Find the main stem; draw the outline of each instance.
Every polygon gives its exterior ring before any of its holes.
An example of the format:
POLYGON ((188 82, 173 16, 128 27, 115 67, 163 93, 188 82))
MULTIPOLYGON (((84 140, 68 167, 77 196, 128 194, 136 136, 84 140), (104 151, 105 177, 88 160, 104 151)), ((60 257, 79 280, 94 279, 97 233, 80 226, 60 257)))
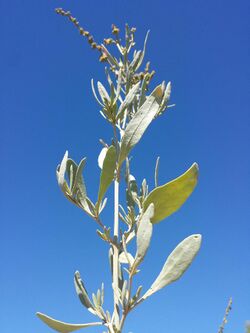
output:
POLYGON ((118 177, 116 177, 114 183, 114 241, 115 245, 113 247, 113 278, 114 300, 114 323, 117 328, 119 325, 119 302, 117 294, 117 292, 119 288, 119 250, 118 246, 119 232, 119 184, 118 177))

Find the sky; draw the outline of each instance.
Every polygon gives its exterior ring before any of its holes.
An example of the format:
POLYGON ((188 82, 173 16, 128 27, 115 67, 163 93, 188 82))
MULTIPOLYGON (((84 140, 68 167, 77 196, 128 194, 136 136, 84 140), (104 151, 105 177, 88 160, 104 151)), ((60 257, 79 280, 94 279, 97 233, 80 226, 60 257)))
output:
MULTIPOLYGON (((156 294, 130 314, 123 332, 142 333, 162 332, 175 333, 205 333, 218 332, 229 297, 233 297, 233 307, 224 333, 244 332, 245 321, 250 319, 250 241, 249 141, 250 137, 249 96, 249 1, 202 0, 176 1, 158 0, 94 1, 72 0, 68 1, 2 0, 0 4, 1 16, 0 91, 1 127, 0 134, 1 164, 0 285, 1 333, 48 333, 52 331, 35 317, 35 312, 40 311, 63 321, 79 323, 97 320, 81 306, 75 292, 73 282, 74 271, 79 270, 90 294, 98 289, 103 281, 106 287, 105 307, 112 309, 112 302, 108 264, 107 247, 96 235, 97 225, 79 209, 66 200, 57 185, 55 171, 67 148, 71 157, 78 162, 86 156, 87 162, 84 174, 90 199, 96 200, 99 180, 98 155, 101 148, 99 141, 100 137, 110 143, 112 132, 99 113, 99 107, 92 96, 90 78, 104 82, 104 66, 71 24, 54 13, 54 8, 61 7, 71 11, 85 28, 91 32, 99 42, 109 35, 112 22, 121 28, 127 23, 137 27, 136 40, 138 49, 142 47, 146 31, 150 29, 146 58, 156 72, 151 88, 165 80, 172 82, 171 102, 177 104, 153 123, 133 152, 132 172, 139 183, 146 177, 152 190, 155 159, 160 156, 159 180, 162 184, 180 175, 195 161, 199 163, 200 171, 199 183, 193 194, 181 209, 166 220, 154 226, 152 243, 135 285, 143 284, 145 291, 159 272, 167 256, 182 239, 194 233, 201 233, 203 237, 201 250, 190 268, 180 280, 156 294)), ((112 225, 112 189, 103 217, 107 225, 112 225)), ((89 328, 88 332, 103 332, 103 329, 89 328)))

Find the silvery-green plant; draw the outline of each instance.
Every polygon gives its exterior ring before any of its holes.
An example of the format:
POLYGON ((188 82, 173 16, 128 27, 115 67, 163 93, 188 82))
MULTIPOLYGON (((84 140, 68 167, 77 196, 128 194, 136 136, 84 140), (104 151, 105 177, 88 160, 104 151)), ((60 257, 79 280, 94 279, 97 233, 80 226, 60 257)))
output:
POLYGON ((98 158, 98 164, 100 168, 100 178, 99 189, 95 203, 88 196, 83 176, 86 158, 83 158, 78 165, 66 152, 56 171, 58 183, 66 198, 85 212, 98 224, 97 234, 108 246, 114 304, 112 312, 104 308, 104 285, 90 297, 78 271, 74 274, 74 281, 76 292, 83 306, 100 320, 95 322, 80 324, 71 324, 59 321, 39 312, 37 316, 50 327, 59 332, 66 333, 94 326, 102 326, 110 333, 121 333, 127 316, 136 307, 161 289, 179 279, 191 264, 200 248, 201 242, 201 235, 195 234, 184 239, 172 252, 168 257, 162 269, 149 289, 143 293, 141 284, 137 289, 132 288, 134 276, 139 273, 140 266, 143 261, 150 246, 151 237, 156 224, 164 220, 179 209, 192 193, 197 183, 198 173, 198 166, 195 162, 188 170, 177 178, 163 185, 158 184, 159 157, 156 162, 155 173, 155 187, 150 192, 145 178, 140 186, 131 172, 130 152, 141 139, 151 122, 155 121, 166 112, 170 106, 171 83, 162 82, 150 92, 149 86, 154 73, 149 71, 149 63, 147 63, 145 69, 139 72, 144 59, 148 33, 146 36, 143 49, 133 51, 135 44, 134 37, 136 29, 126 25, 125 34, 125 44, 122 43, 119 28, 112 26, 112 38, 104 39, 104 44, 98 45, 89 33, 79 26, 79 22, 67 12, 57 8, 57 13, 67 17, 78 28, 81 35, 87 38, 92 48, 100 51, 100 61, 107 64, 105 70, 107 81, 105 86, 100 82, 91 81, 93 93, 101 109, 100 114, 110 125, 113 135, 111 142, 107 143, 101 140, 103 147, 98 158), (113 183, 114 187, 114 221, 113 228, 102 221, 101 214, 107 202, 105 195, 108 189, 113 183), (124 181, 126 185, 126 204, 122 205, 119 199, 119 184, 124 181), (113 44, 118 48, 119 58, 112 55, 105 46, 113 44), (130 249, 133 241, 137 247, 134 254, 130 249))

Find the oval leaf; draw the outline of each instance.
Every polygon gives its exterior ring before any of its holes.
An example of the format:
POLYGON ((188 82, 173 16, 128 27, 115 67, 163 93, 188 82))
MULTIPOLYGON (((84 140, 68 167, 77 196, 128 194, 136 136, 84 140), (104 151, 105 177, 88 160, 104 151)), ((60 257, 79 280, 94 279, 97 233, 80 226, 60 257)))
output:
POLYGON ((152 226, 151 220, 154 215, 154 205, 150 204, 145 213, 143 213, 142 217, 140 220, 138 230, 136 235, 137 249, 136 255, 135 258, 135 262, 133 266, 133 270, 142 262, 144 258, 149 247, 152 234, 153 224, 152 226))
POLYGON ((104 104, 107 104, 105 103, 110 101, 110 99, 109 94, 107 92, 105 88, 102 84, 102 83, 98 81, 97 84, 98 90, 101 98, 104 104))
POLYGON ((157 223, 169 216, 178 210, 184 203, 193 191, 197 183, 198 177, 198 164, 194 163, 186 172, 177 178, 169 182, 164 185, 158 187, 149 193, 144 202, 144 210, 146 210, 149 205, 153 202, 155 209, 155 213, 151 223, 157 223))
POLYGON ((131 150, 139 141, 149 125, 154 118, 158 110, 159 106, 155 96, 151 94, 137 112, 128 124, 123 135, 121 143, 120 153, 118 161, 118 165, 120 166, 131 150))
POLYGON ((199 233, 188 237, 181 242, 173 251, 169 256, 162 269, 162 270, 155 281, 150 288, 142 298, 144 299, 148 297, 159 290, 180 278, 191 264, 198 252, 200 248, 202 237, 199 233))
POLYGON ((69 333, 80 329, 89 327, 94 326, 101 326, 102 324, 102 322, 97 322, 82 324, 71 324, 59 321, 52 318, 46 315, 39 312, 38 311, 37 315, 43 322, 53 329, 61 333, 69 333))
POLYGON ((116 166, 116 150, 114 146, 110 146, 107 151, 104 159, 100 178, 100 182, 98 196, 98 200, 97 205, 99 208, 102 199, 111 183, 112 183, 116 166))

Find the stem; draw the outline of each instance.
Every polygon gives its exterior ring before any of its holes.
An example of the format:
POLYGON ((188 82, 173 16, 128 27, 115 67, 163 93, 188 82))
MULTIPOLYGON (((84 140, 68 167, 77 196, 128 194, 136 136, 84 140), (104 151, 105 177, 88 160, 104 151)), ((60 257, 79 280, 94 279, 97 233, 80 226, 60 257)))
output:
MULTIPOLYGON (((120 289, 119 288, 119 250, 118 246, 119 228, 119 183, 117 179, 117 177, 114 182, 114 241, 115 245, 113 248, 114 253, 113 254, 113 288, 116 290, 120 289)), ((119 301, 117 295, 117 294, 114 290, 114 322, 116 326, 117 328, 119 324, 119 301)))
MULTIPOLYGON (((125 322, 127 316, 130 310, 130 307, 128 303, 126 307, 124 310, 120 323, 120 328, 119 326, 120 332, 121 332, 125 322)), ((131 297, 132 290, 132 286, 133 276, 130 275, 129 277, 129 281, 128 298, 128 302, 130 301, 131 297)))

